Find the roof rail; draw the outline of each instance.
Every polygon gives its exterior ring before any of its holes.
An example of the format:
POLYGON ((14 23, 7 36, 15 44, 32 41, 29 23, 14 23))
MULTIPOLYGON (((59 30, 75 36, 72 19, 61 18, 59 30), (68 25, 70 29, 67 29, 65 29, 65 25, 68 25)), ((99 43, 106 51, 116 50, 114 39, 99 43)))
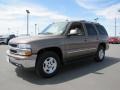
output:
POLYGON ((95 22, 90 22, 95 24, 99 24, 101 23, 95 22))
POLYGON ((100 23, 96 22, 89 21, 83 20, 79 20, 82 22, 94 23, 95 25, 95 23, 98 24, 100 23))
POLYGON ((85 20, 79 20, 82 22, 88 22, 85 20))

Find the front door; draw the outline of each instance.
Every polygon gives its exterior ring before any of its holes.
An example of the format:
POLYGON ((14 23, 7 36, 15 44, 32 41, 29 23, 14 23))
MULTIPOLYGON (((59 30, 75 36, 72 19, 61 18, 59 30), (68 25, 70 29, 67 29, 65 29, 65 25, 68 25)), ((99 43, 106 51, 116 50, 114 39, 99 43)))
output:
POLYGON ((68 58, 73 57, 79 56, 85 54, 87 46, 86 48, 87 44, 86 46, 86 35, 83 27, 81 23, 75 22, 77 23, 72 23, 69 29, 65 39, 65 47, 66 53, 68 58))

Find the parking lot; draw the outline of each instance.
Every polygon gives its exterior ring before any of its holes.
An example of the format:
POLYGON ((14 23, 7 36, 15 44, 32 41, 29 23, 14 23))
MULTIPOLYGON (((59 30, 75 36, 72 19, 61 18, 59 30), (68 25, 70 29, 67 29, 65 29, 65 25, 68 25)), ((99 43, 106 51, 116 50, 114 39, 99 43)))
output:
POLYGON ((6 61, 6 51, 8 47, 7 45, 0 45, 0 90, 47 90, 45 89, 50 90, 120 90, 120 45, 118 44, 112 44, 114 45, 110 45, 110 49, 106 52, 106 57, 104 61, 100 63, 98 63, 94 62, 91 58, 89 61, 89 59, 79 63, 71 64, 64 66, 64 67, 60 73, 56 76, 48 79, 37 77, 33 70, 23 70, 19 69, 14 66, 10 64, 6 61))

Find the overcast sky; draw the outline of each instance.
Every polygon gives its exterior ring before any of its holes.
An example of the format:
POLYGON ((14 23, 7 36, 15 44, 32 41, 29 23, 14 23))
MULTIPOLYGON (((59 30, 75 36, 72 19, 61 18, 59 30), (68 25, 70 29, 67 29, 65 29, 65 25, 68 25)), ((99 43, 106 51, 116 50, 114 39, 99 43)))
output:
POLYGON ((34 34, 35 29, 35 24, 37 24, 37 30, 39 30, 39 31, 43 29, 49 24, 55 21, 63 21, 67 19, 72 20, 85 20, 94 21, 94 19, 98 17, 99 18, 98 22, 105 26, 109 34, 110 35, 114 35, 114 28, 115 16, 117 19, 117 35, 120 35, 120 12, 117 11, 120 9, 120 0, 0 0, 0 34, 9 34, 8 30, 11 34, 12 33, 26 34, 26 10, 27 8, 30 12, 30 24, 29 26, 30 30, 30 34, 34 34), (9 27, 9 31, 8 29, 9 27))

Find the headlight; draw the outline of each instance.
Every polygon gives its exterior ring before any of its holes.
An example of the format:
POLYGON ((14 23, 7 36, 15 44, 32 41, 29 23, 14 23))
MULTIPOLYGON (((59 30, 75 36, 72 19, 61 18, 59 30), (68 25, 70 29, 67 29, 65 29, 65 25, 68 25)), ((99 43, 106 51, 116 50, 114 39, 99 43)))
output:
POLYGON ((17 53, 20 55, 28 56, 32 55, 31 45, 27 44, 18 44, 18 48, 17 53))
POLYGON ((27 44, 18 44, 18 48, 21 49, 31 49, 31 45, 27 44))
POLYGON ((31 56, 32 54, 32 53, 31 49, 19 49, 18 51, 17 49, 17 53, 20 55, 27 56, 31 56))

